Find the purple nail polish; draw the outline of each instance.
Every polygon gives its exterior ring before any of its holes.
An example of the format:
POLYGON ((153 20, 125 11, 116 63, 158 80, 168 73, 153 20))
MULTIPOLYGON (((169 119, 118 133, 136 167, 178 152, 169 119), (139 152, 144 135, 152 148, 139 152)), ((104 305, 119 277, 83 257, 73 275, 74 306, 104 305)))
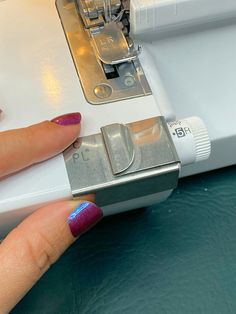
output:
POLYGON ((60 125, 64 126, 73 125, 79 124, 81 121, 81 114, 78 112, 74 113, 71 113, 56 117, 50 121, 60 125))
POLYGON ((80 235, 84 233, 91 228, 98 222, 102 219, 103 215, 102 209, 98 207, 94 204, 89 202, 84 202, 77 208, 72 212, 68 219, 68 222, 71 232, 74 237, 78 237, 80 235))

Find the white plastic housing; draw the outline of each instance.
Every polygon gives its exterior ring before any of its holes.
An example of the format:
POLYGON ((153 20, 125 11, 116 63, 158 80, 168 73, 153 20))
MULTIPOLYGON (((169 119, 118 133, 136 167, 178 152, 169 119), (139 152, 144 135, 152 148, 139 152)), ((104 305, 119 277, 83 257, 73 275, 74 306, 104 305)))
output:
POLYGON ((134 35, 139 35, 147 33, 162 32, 170 30, 176 30, 177 28, 188 27, 192 25, 208 23, 208 22, 220 20, 236 16, 236 0, 156 0, 131 0, 131 30, 134 35))

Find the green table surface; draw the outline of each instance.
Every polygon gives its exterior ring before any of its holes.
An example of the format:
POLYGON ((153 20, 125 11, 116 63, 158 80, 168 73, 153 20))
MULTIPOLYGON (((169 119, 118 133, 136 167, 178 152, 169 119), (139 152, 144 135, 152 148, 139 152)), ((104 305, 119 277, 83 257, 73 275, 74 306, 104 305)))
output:
POLYGON ((236 166, 184 179, 180 181, 178 188, 166 202, 145 209, 141 209, 107 218, 87 234, 80 238, 49 271, 17 306, 12 313, 20 313, 27 314, 40 313, 73 314, 71 313, 88 314, 92 313, 107 314, 133 313, 137 314, 162 313, 184 314, 199 313, 213 314, 236 313, 236 166))

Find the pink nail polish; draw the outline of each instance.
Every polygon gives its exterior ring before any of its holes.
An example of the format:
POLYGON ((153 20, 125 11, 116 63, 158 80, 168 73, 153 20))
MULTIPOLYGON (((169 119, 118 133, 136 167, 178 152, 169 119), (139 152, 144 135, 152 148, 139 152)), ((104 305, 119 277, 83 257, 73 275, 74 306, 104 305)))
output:
POLYGON ((76 113, 71 113, 59 116, 50 121, 63 126, 74 125, 79 124, 81 121, 81 114, 78 112, 74 112, 76 113))
POLYGON ((77 237, 89 230, 91 228, 98 222, 102 219, 103 215, 101 208, 97 207, 94 203, 84 202, 77 208, 72 212, 68 219, 68 223, 72 234, 75 237, 77 237))

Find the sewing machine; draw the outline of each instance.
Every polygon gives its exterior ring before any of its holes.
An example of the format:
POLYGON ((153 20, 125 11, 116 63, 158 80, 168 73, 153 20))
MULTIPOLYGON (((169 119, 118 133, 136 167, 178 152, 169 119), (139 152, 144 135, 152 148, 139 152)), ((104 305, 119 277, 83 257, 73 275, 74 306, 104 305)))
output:
POLYGON ((203 0, 153 1, 137 0, 56 0, 43 0, 39 2, 28 0, 2 0, 0 6, 0 107, 3 111, 0 122, 0 131, 32 124, 69 112, 81 111, 83 118, 82 136, 61 155, 4 179, 0 183, 0 234, 5 233, 36 208, 54 201, 75 197, 93 192, 97 194, 97 201, 107 215, 163 201, 168 197, 176 186, 179 178, 230 165, 235 164, 236 142, 235 69, 236 1, 203 0))

